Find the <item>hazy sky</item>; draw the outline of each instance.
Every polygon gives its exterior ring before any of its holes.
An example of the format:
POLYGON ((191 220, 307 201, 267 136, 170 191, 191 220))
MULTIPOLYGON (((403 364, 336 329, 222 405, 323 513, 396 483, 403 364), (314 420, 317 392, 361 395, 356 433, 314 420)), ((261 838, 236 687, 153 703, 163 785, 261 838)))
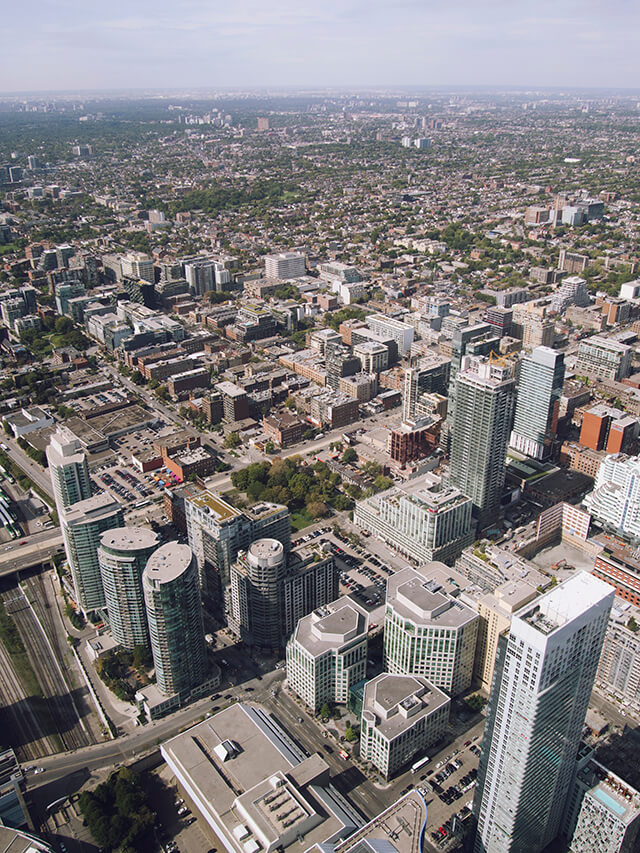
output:
POLYGON ((401 0, 128 0, 19 0, 6 9, 0 25, 0 91, 159 87, 218 87, 350 85, 451 85, 600 86, 640 88, 640 0, 401 0))

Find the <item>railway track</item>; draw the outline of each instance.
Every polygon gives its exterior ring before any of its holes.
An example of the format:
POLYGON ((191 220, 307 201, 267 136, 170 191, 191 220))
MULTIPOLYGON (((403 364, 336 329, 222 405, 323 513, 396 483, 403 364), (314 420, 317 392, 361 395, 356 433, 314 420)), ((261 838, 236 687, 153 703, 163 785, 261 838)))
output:
POLYGON ((28 582, 29 597, 34 603, 32 607, 22 588, 15 588, 4 595, 5 608, 14 620, 36 673, 46 702, 40 713, 42 727, 52 732, 52 741, 57 742, 54 751, 71 750, 89 745, 93 741, 80 716, 71 694, 63 671, 65 650, 61 646, 42 579, 34 578, 28 582))
POLYGON ((4 720, 3 730, 8 733, 6 744, 13 746, 22 760, 33 760, 58 752, 58 746, 54 739, 45 733, 39 715, 34 707, 35 701, 27 697, 25 688, 17 673, 12 660, 2 643, 0 643, 0 698, 2 702, 0 713, 0 720, 4 720))

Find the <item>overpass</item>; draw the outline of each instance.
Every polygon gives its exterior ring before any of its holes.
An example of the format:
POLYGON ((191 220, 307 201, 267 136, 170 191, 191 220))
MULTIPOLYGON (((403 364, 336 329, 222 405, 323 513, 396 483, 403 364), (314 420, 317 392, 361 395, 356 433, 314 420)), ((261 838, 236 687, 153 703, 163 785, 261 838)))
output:
POLYGON ((37 533, 4 545, 0 546, 0 578, 7 577, 20 572, 39 567, 49 563, 53 555, 63 549, 63 539, 59 527, 52 530, 37 533))

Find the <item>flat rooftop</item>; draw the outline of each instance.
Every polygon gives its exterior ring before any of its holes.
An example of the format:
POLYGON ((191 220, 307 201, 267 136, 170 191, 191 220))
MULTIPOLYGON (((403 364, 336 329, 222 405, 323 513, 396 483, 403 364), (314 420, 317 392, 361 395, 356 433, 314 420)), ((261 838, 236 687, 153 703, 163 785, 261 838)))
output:
POLYGON ((201 510, 206 512, 218 523, 223 523, 228 521, 241 515, 241 511, 233 507, 221 498, 220 496, 209 490, 204 490, 197 494, 189 495, 185 498, 189 503, 201 510))
POLYGON ((368 625, 368 616, 367 612, 346 595, 315 611, 299 621, 294 634, 295 640, 302 645, 305 650, 315 657, 333 649, 339 648, 358 639, 363 639, 367 637, 368 625))
POLYGON ((107 548, 123 552, 134 552, 143 549, 151 548, 159 544, 160 541, 157 533, 146 527, 124 527, 110 530, 104 532, 101 537, 101 545, 107 548))
POLYGON ((608 598, 612 601, 616 590, 609 584, 586 572, 580 572, 537 599, 535 603, 518 612, 515 617, 545 635, 550 635, 583 614, 587 609, 600 604, 604 606, 608 598))
POLYGON ((428 716, 450 703, 450 697, 422 677, 383 673, 365 684, 363 703, 363 713, 369 711, 376 716, 376 728, 386 739, 393 740, 415 724, 422 717, 428 716))
POLYGON ((143 576, 149 579, 154 585, 158 583, 168 583, 179 577, 190 565, 193 559, 193 553, 188 545, 175 542, 168 542, 159 547, 150 557, 145 567, 143 576))
POLYGON ((386 603, 403 618, 419 626, 428 627, 459 628, 478 617, 476 613, 468 607, 445 593, 444 588, 434 579, 426 580, 424 575, 411 567, 407 567, 388 578, 386 603))
POLYGON ((282 846, 297 853, 302 853, 315 844, 346 837, 364 825, 364 820, 330 783, 328 764, 317 754, 307 758, 271 715, 259 707, 235 704, 163 744, 161 750, 164 759, 215 832, 223 835, 226 849, 246 853, 282 846))

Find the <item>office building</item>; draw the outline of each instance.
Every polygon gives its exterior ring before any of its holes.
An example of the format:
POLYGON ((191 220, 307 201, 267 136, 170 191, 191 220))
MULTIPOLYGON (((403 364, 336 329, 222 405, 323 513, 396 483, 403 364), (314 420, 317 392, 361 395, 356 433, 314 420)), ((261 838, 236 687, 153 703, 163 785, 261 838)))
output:
POLYGON ((98 559, 98 550, 103 532, 124 526, 124 514, 122 506, 105 491, 59 510, 60 526, 64 541, 67 559, 72 575, 76 602, 83 611, 89 612, 104 608, 106 602, 103 588, 98 559))
POLYGON ((359 359, 363 372, 371 374, 377 374, 388 368, 388 349, 383 345, 370 340, 356 345, 353 349, 353 354, 359 359))
POLYGON ((268 278, 285 280, 303 277, 306 273, 306 259, 304 253, 292 252, 284 252, 265 256, 265 277, 268 278))
POLYGON ((387 581, 386 608, 384 630, 384 669, 391 673, 422 676, 450 695, 458 695, 469 687, 472 679, 478 629, 478 614, 446 592, 438 578, 429 576, 429 565, 421 571, 408 567, 389 577, 387 581))
POLYGON ((425 750, 444 736, 448 722, 450 698, 423 677, 383 673, 365 684, 360 737, 360 758, 371 762, 387 780, 416 756, 423 757, 425 750))
POLYGON ((623 411, 603 404, 599 404, 585 411, 582 418, 579 443, 585 447, 595 451, 604 450, 608 453, 627 453, 637 438, 640 427, 640 423, 637 418, 628 415, 623 411))
POLYGON ((347 704, 349 696, 349 690, 366 676, 368 637, 368 613, 349 597, 343 597, 313 611, 299 621, 287 645, 286 654, 288 685, 314 713, 325 703, 347 704))
POLYGON ((428 474, 408 481, 404 484, 356 502, 354 513, 354 523, 384 541, 402 554, 419 562, 429 562, 433 560, 452 562, 473 539, 471 501, 457 489, 443 484, 433 475, 428 474))
POLYGON ((578 376, 585 376, 590 378, 620 381, 631 374, 632 357, 633 353, 632 347, 613 339, 596 336, 579 341, 574 373, 578 376))
POLYGON ((243 388, 230 381, 224 381, 215 385, 216 390, 220 393, 222 399, 223 415, 224 422, 232 423, 249 417, 249 405, 247 393, 243 388))
POLYGON ((640 845, 640 793, 627 782, 591 757, 591 750, 587 748, 589 755, 580 760, 566 814, 564 834, 569 843, 568 853, 634 853, 640 845))
POLYGON ((465 356, 455 380, 456 403, 452 434, 449 478, 451 484, 472 500, 475 515, 481 527, 499 517, 505 475, 506 452, 513 421, 515 386, 513 365, 506 360, 465 356))
POLYGON ((57 432, 53 434, 46 452, 54 498, 58 512, 67 507, 91 497, 91 483, 86 453, 79 439, 66 427, 59 426, 57 432))
POLYGON ((281 541, 269 538, 262 538, 254 541, 246 551, 241 551, 231 569, 228 625, 251 645, 264 649, 277 650, 284 647, 299 620, 314 610, 335 600, 339 593, 338 574, 334 559, 317 547, 298 548, 287 555, 281 541))
POLYGON ((493 682, 488 708, 474 804, 474 814, 477 825, 474 853, 538 853, 556 838, 560 831, 576 769, 576 757, 615 591, 598 579, 581 571, 513 615, 509 634, 500 638, 493 682))
POLYGON ((372 332, 385 338, 389 338, 395 341, 397 345, 399 354, 404 357, 410 353, 414 337, 414 330, 413 326, 382 314, 371 314, 366 317, 366 322, 369 328, 372 332))
POLYGON ((161 745, 161 754, 182 789, 227 853, 274 853, 278 850, 288 853, 304 853, 319 843, 325 850, 325 842, 337 843, 363 826, 365 821, 331 783, 328 765, 318 753, 308 757, 276 719, 260 707, 237 703, 161 745))
POLYGON ((622 454, 612 454, 604 457, 600 463, 594 486, 594 490, 584 498, 584 506, 599 523, 609 529, 635 539, 640 539, 640 459, 622 454))
POLYGON ((102 533, 98 550, 98 560, 111 632, 113 639, 127 650, 132 651, 137 646, 149 647, 149 636, 142 589, 142 573, 149 557, 160 544, 160 536, 149 528, 135 527, 120 527, 102 533))
POLYGON ((291 544, 291 523, 288 507, 263 501, 249 509, 241 511, 233 507, 212 491, 204 490, 185 497, 185 517, 189 544, 196 557, 204 598, 211 604, 221 604, 223 591, 230 583, 230 568, 240 550, 245 550, 256 539, 267 537, 279 540, 287 553, 291 544))
POLYGON ((152 552, 142 574, 142 587, 158 689, 168 696, 178 695, 181 701, 186 701, 207 679, 207 662, 197 564, 189 546, 169 541, 152 552))
POLYGON ((541 460, 550 457, 556 434, 560 401, 564 379, 564 355, 547 347, 537 347, 520 361, 518 389, 513 428, 509 443, 512 447, 530 457, 541 460))

